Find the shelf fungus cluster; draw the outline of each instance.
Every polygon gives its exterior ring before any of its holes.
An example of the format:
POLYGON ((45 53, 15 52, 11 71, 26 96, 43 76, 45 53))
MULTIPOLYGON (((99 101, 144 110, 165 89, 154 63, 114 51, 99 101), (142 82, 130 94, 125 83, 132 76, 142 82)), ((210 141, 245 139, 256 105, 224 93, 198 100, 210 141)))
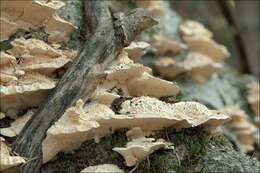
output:
POLYGON ((60 69, 71 62, 76 55, 78 51, 68 50, 61 50, 56 47, 58 46, 51 46, 40 40, 34 39, 30 39, 26 40, 22 37, 11 42, 13 47, 5 52, 1 51, 1 64, 0 62, 1 72, 0 83, 1 95, 0 99, 1 105, 1 112, 5 113, 5 115, 14 118, 22 111, 29 107, 39 106, 40 104, 48 94, 52 88, 54 88, 58 79, 56 76, 56 70, 60 69))
MULTIPOLYGON (((138 127, 144 132, 148 132, 172 126, 177 130, 202 125, 207 132, 214 132, 216 128, 230 119, 229 116, 216 111, 210 110, 205 106, 196 102, 181 102, 172 104, 164 102, 158 99, 164 96, 177 96, 179 89, 176 83, 163 80, 155 77, 151 75, 151 69, 135 62, 129 58, 127 52, 123 49, 123 53, 118 56, 104 72, 105 78, 98 86, 93 94, 90 102, 82 101, 85 99, 79 99, 75 105, 67 109, 60 119, 48 129, 46 136, 42 144, 43 154, 43 163, 45 163, 53 158, 59 151, 70 151, 78 147, 83 141, 93 139, 97 142, 104 136, 113 133, 114 130, 121 128, 131 128, 138 127), (153 124, 148 127, 147 124, 153 124)), ((114 150, 121 153, 126 153, 123 156, 128 158, 127 165, 132 165, 157 149, 166 145, 165 141, 142 137, 134 137, 126 146, 126 148, 115 148, 114 150), (129 159, 127 155, 133 155, 129 159), (139 155, 134 154, 138 151, 139 155)), ((32 116, 33 110, 27 112, 27 114, 13 122, 11 127, 1 129, 1 135, 12 137, 19 134, 26 121, 32 116)), ((42 47, 35 50, 46 53, 42 47)), ((137 136, 132 132, 128 132, 128 136, 137 136)), ((15 54, 15 49, 8 51, 15 54)), ((50 55, 57 55, 51 51, 50 55)))
POLYGON ((244 111, 237 107, 234 106, 224 107, 223 112, 224 112, 232 118, 232 119, 229 124, 234 132, 237 136, 239 140, 242 145, 243 151, 246 152, 252 151, 254 148, 253 146, 256 141, 258 138, 257 132, 258 130, 255 125, 249 122, 248 120, 248 116, 244 111))
POLYGON ((10 149, 7 145, 4 138, 2 137, 0 137, 0 152, 1 150, 0 155, 0 171, 5 171, 10 168, 14 167, 26 162, 27 161, 23 158, 19 156, 17 156, 10 154, 10 149))
POLYGON ((256 82, 251 82, 253 83, 249 83, 247 87, 248 88, 247 97, 248 102, 250 105, 252 110, 254 111, 255 115, 255 122, 258 127, 260 127, 260 84, 256 82))
MULTIPOLYGON (((99 84, 91 97, 91 102, 84 101, 84 96, 77 101, 75 105, 67 109, 60 119, 48 129, 46 136, 42 144, 43 156, 43 164, 50 160, 60 151, 70 151, 80 146, 83 141, 93 139, 97 142, 104 136, 113 133, 114 130, 121 128, 132 128, 137 127, 141 129, 144 133, 172 126, 177 130, 202 125, 207 132, 214 132, 216 128, 230 119, 228 116, 219 112, 207 109, 207 107, 197 102, 181 102, 172 104, 161 101, 160 98, 166 96, 176 97, 179 93, 179 89, 176 83, 160 79, 152 76, 152 69, 132 61, 145 53, 145 49, 150 45, 145 43, 132 43, 129 47, 125 48, 122 52, 111 64, 104 72, 104 78, 99 84), (153 124, 148 127, 147 124, 153 124)), ((31 39, 26 40, 21 38, 12 42, 13 47, 5 52, 1 52, 4 56, 1 66, 3 69, 2 73, 12 76, 13 80, 5 80, 1 78, 1 112, 8 116, 18 115, 16 114, 26 108, 39 105, 56 83, 55 74, 56 69, 63 67, 71 61, 76 54, 76 51, 62 51, 56 46, 50 46, 39 40, 31 39)), ((128 166, 133 165, 159 148, 164 147, 169 144, 162 140, 157 140, 136 135, 133 131, 129 131, 128 136, 132 138, 132 141, 126 144, 126 148, 114 148, 114 150, 121 153, 125 158, 128 166)), ((33 114, 34 110, 29 110, 26 114, 12 123, 10 127, 1 129, 0 133, 4 136, 13 137, 19 134, 22 128, 28 120, 33 114)))
MULTIPOLYGON (((163 45, 161 40, 153 38, 151 41, 152 46, 156 48, 158 52, 157 55, 163 55, 154 61, 154 66, 157 71, 163 76, 169 78, 174 78, 179 75, 183 74, 187 74, 197 81, 202 83, 208 80, 211 75, 221 70, 223 66, 218 62, 229 57, 229 53, 225 47, 216 43, 212 38, 213 34, 208 30, 204 26, 197 22, 189 20, 180 25, 179 30, 182 38, 185 44, 180 43, 172 41, 173 40, 164 41, 165 45, 163 45), (165 56, 166 52, 170 51, 174 53, 174 57, 165 56), (189 50, 186 56, 180 54, 180 52, 185 49, 189 50), (160 45, 161 47, 157 46, 160 45)), ((164 40, 168 40, 165 37, 164 40)))
POLYGON ((41 1, 43 0, 31 0, 21 1, 9 0, 7 1, 1 1, 0 4, 1 15, 0 22, 1 29, 0 32, 1 38, 0 36, 0 41, 6 40, 12 35, 19 29, 27 29, 35 27, 44 26, 46 31, 49 35, 49 41, 55 43, 69 40, 71 34, 77 27, 68 22, 64 20, 56 14, 56 10, 60 9, 61 7, 65 6, 65 3, 61 1, 55 0, 41 1))

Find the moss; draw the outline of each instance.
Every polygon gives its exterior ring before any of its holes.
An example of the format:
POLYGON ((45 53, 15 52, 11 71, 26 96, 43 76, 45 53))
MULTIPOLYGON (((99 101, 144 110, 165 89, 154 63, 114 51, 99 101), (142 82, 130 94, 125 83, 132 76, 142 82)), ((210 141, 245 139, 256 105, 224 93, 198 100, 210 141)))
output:
POLYGON ((207 144, 207 136, 208 136, 204 131, 202 127, 196 127, 194 128, 184 129, 180 132, 175 135, 173 141, 175 145, 179 145, 184 144, 186 150, 183 158, 180 165, 178 164, 175 165, 174 168, 177 172, 193 172, 196 167, 198 164, 202 165, 201 170, 200 168, 199 173, 203 171, 205 166, 204 163, 204 159, 207 152, 206 146, 207 144))
POLYGON ((229 146, 229 144, 226 138, 222 135, 220 136, 219 136, 213 140, 215 144, 219 144, 221 146, 229 146))
POLYGON ((181 172, 179 173, 193 172, 198 164, 202 167, 196 171, 200 172, 205 171, 205 166, 204 161, 207 151, 206 147, 207 145, 207 139, 208 135, 204 131, 202 127, 196 127, 194 128, 184 129, 179 132, 175 132, 175 129, 169 128, 159 131, 156 135, 151 137, 162 138, 166 139, 167 138, 174 144, 175 148, 174 152, 178 152, 175 155, 171 152, 164 150, 160 150, 156 152, 149 156, 149 161, 147 160, 139 164, 139 165, 136 171, 138 173, 145 173, 152 172, 156 173, 157 172, 164 173, 172 171, 181 172), (181 154, 181 151, 178 151, 177 147, 183 145, 185 149, 184 155, 181 154), (176 155, 182 155, 180 159, 180 165, 176 155))
POLYGON ((5 51, 12 48, 11 42, 16 39, 18 38, 25 37, 23 38, 28 39, 33 38, 45 41, 47 44, 48 42, 48 35, 45 31, 43 27, 39 27, 35 28, 31 28, 28 30, 22 29, 18 29, 16 32, 16 33, 11 36, 10 36, 8 40, 1 41, 0 44, 0 51, 5 51))

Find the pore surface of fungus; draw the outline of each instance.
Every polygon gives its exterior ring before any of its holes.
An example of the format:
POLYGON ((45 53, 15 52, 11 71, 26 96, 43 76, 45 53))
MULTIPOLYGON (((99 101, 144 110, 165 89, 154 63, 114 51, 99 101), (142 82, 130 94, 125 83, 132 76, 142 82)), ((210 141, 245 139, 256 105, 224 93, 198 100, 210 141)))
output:
POLYGON ((162 128, 171 126, 178 130, 182 128, 194 127, 199 125, 203 125, 207 131, 211 131, 225 122, 229 120, 228 116, 208 109, 204 106, 195 102, 181 102, 174 104, 165 103, 155 98, 146 97, 135 98, 123 102, 121 106, 123 108, 118 112, 121 114, 116 114, 106 105, 93 102, 84 106, 84 102, 80 99, 76 104, 76 105, 66 110, 63 116, 47 131, 47 135, 42 144, 43 152, 43 163, 45 163, 55 156, 60 151, 69 151, 79 146, 84 140, 94 139, 98 142, 100 138, 110 133, 119 128, 125 128, 140 127, 144 132, 163 129, 162 128), (151 124, 151 126, 147 126, 147 124, 151 124))

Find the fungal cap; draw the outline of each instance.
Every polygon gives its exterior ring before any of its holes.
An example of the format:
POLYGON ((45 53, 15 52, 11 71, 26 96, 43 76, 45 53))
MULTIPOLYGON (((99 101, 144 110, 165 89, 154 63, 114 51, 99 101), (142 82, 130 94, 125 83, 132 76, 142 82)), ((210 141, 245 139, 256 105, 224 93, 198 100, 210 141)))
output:
POLYGON ((134 60, 140 57, 146 53, 146 49, 151 46, 149 45, 151 44, 144 42, 132 42, 129 46, 124 48, 124 49, 128 54, 129 57, 134 60))
POLYGON ((101 164, 103 165, 90 166, 81 171, 80 173, 102 173, 100 172, 104 173, 102 172, 107 173, 105 172, 110 173, 124 173, 124 171, 119 168, 118 167, 118 166, 111 164, 101 164))

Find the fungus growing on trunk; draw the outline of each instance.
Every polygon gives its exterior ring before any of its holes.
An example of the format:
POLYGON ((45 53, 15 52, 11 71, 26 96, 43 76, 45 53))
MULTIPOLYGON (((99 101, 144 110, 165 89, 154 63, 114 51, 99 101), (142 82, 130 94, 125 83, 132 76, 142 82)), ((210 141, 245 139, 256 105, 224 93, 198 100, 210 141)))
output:
POLYGON ((61 50, 56 47, 53 47, 40 40, 34 39, 30 39, 26 40, 22 37, 11 42, 13 47, 7 51, 9 54, 1 52, 1 74, 0 81, 1 95, 0 99, 1 103, 1 111, 10 117, 14 118, 22 111, 29 107, 35 106, 39 106, 42 101, 46 98, 50 90, 54 88, 58 79, 56 79, 56 70, 66 65, 71 62, 76 55, 78 51, 70 50, 61 50))
POLYGON ((237 136, 242 145, 243 151, 246 152, 252 151, 254 148, 254 144, 258 138, 257 132, 258 130, 255 126, 248 121, 248 116, 244 111, 237 107, 234 106, 224 107, 223 112, 224 112, 229 115, 233 119, 230 121, 230 125, 232 129, 237 136))
POLYGON ((130 57, 133 61, 134 60, 140 57, 146 53, 146 49, 151 46, 149 45, 151 44, 144 42, 132 42, 129 46, 124 48, 124 50, 128 53, 129 59, 130 57))
POLYGON ((140 162, 144 160, 151 154, 157 150, 161 148, 170 149, 168 148, 173 149, 173 147, 170 148, 171 143, 167 142, 162 139, 158 139, 156 142, 154 138, 147 138, 144 136, 139 136, 135 138, 134 138, 129 142, 127 143, 125 148, 123 147, 117 147, 113 148, 113 150, 121 154, 124 158, 127 166, 133 166, 140 162))
POLYGON ((155 35, 154 35, 149 42, 153 47, 157 49, 156 54, 157 55, 162 55, 168 52, 174 54, 178 53, 181 49, 185 49, 188 47, 185 44, 179 43, 175 41, 171 40, 168 39, 161 36, 155 35))
POLYGON ((68 41, 72 32, 77 28, 72 24, 60 18, 55 12, 57 10, 66 5, 65 3, 60 1, 54 0, 49 1, 33 0, 22 1, 20 2, 12 0, 7 1, 1 1, 1 17, 0 21, 1 27, 1 36, 0 41, 8 39, 12 35, 16 32, 18 28, 23 29, 28 29, 33 27, 46 26, 46 33, 50 34, 49 41, 51 42, 55 42, 68 41))
POLYGON ((208 80, 211 75, 217 72, 222 69, 222 65, 213 61, 207 56, 194 52, 190 52, 187 56, 184 61, 180 62, 176 61, 173 59, 169 57, 162 57, 154 61, 154 66, 157 71, 164 77, 173 78, 179 75, 184 73, 190 76, 197 81, 201 83, 203 83, 208 80))
POLYGON ((179 29, 180 33, 181 34, 183 39, 187 44, 192 51, 200 53, 209 57, 214 61, 218 61, 223 60, 229 57, 231 55, 230 54, 226 48, 222 45, 217 44, 212 38, 213 36, 211 32, 204 27, 204 26, 197 22, 188 20, 189 21, 187 21, 180 25, 179 29))
POLYGON ((201 38, 205 38, 212 39, 213 35, 212 32, 211 32, 201 24, 198 22, 190 20, 188 20, 186 21, 180 25, 179 30, 181 35, 184 40, 187 38, 197 36, 201 38))

